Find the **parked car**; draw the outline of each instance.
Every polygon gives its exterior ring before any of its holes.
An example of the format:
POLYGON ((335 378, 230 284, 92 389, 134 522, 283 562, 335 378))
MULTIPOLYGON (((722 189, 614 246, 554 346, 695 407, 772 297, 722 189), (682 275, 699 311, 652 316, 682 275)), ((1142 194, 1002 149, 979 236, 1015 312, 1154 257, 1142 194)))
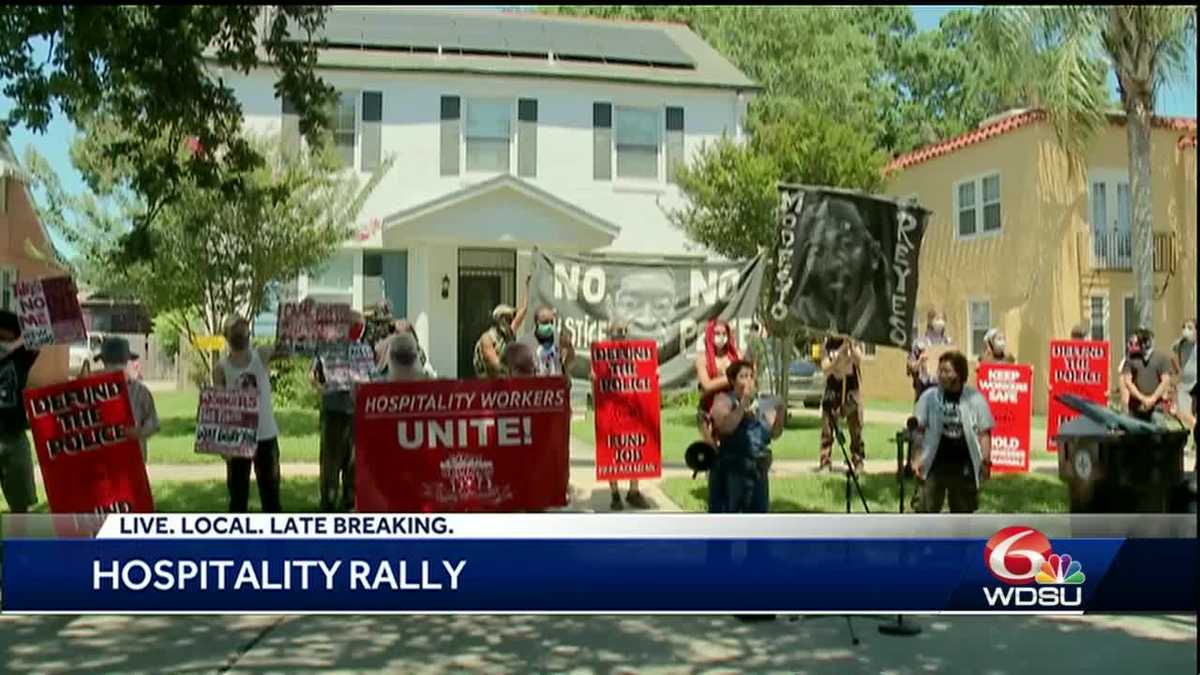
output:
POLYGON ((803 406, 805 408, 819 408, 825 388, 825 377, 818 366, 810 358, 801 358, 792 362, 789 371, 789 407, 803 406))
POLYGON ((69 347, 69 368, 72 375, 78 375, 85 362, 92 366, 92 360, 99 351, 103 337, 102 335, 94 333, 89 335, 86 339, 72 343, 69 347))

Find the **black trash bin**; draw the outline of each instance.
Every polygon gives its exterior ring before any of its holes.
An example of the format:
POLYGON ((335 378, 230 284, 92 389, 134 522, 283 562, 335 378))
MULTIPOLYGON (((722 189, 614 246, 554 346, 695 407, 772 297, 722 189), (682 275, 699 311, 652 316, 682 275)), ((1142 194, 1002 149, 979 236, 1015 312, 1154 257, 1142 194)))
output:
POLYGON ((1072 395, 1061 395, 1057 399, 1081 414, 1061 427, 1056 438, 1059 450, 1059 475, 1068 485, 1071 513, 1167 513, 1188 511, 1189 492, 1183 470, 1183 452, 1190 434, 1185 430, 1166 429, 1126 416, 1072 395))

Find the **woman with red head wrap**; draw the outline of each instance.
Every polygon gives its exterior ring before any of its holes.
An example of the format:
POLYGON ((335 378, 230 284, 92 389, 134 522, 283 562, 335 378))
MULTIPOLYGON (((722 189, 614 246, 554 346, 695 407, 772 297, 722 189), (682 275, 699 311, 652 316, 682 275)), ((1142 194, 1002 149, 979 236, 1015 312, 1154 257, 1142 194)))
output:
POLYGON ((705 352, 697 356, 694 363, 701 397, 698 414, 698 425, 704 441, 715 447, 716 443, 712 431, 709 413, 716 395, 732 387, 724 374, 729 365, 740 359, 729 323, 719 319, 712 319, 707 323, 705 331, 705 352))

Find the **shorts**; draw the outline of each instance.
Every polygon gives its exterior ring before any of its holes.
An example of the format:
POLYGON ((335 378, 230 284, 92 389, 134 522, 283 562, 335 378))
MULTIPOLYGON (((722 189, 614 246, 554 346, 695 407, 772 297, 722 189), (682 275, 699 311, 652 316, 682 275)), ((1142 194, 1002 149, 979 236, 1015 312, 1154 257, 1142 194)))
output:
POLYGON ((0 434, 0 490, 10 510, 15 513, 23 513, 38 502, 33 470, 32 452, 26 433, 22 431, 15 434, 0 434))

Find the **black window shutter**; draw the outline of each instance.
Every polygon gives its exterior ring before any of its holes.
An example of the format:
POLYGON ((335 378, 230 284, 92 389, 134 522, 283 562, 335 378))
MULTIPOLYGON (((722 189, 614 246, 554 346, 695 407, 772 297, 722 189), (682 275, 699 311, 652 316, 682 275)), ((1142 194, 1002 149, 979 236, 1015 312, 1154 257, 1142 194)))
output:
POLYGON ((445 176, 453 176, 459 174, 460 157, 459 148, 461 128, 460 111, 461 104, 459 96, 441 96, 441 104, 440 175, 445 176))
POLYGON ((612 142, 613 138, 612 125, 612 105, 608 103, 594 102, 593 109, 594 142, 593 147, 593 176, 595 180, 612 180, 612 142))

